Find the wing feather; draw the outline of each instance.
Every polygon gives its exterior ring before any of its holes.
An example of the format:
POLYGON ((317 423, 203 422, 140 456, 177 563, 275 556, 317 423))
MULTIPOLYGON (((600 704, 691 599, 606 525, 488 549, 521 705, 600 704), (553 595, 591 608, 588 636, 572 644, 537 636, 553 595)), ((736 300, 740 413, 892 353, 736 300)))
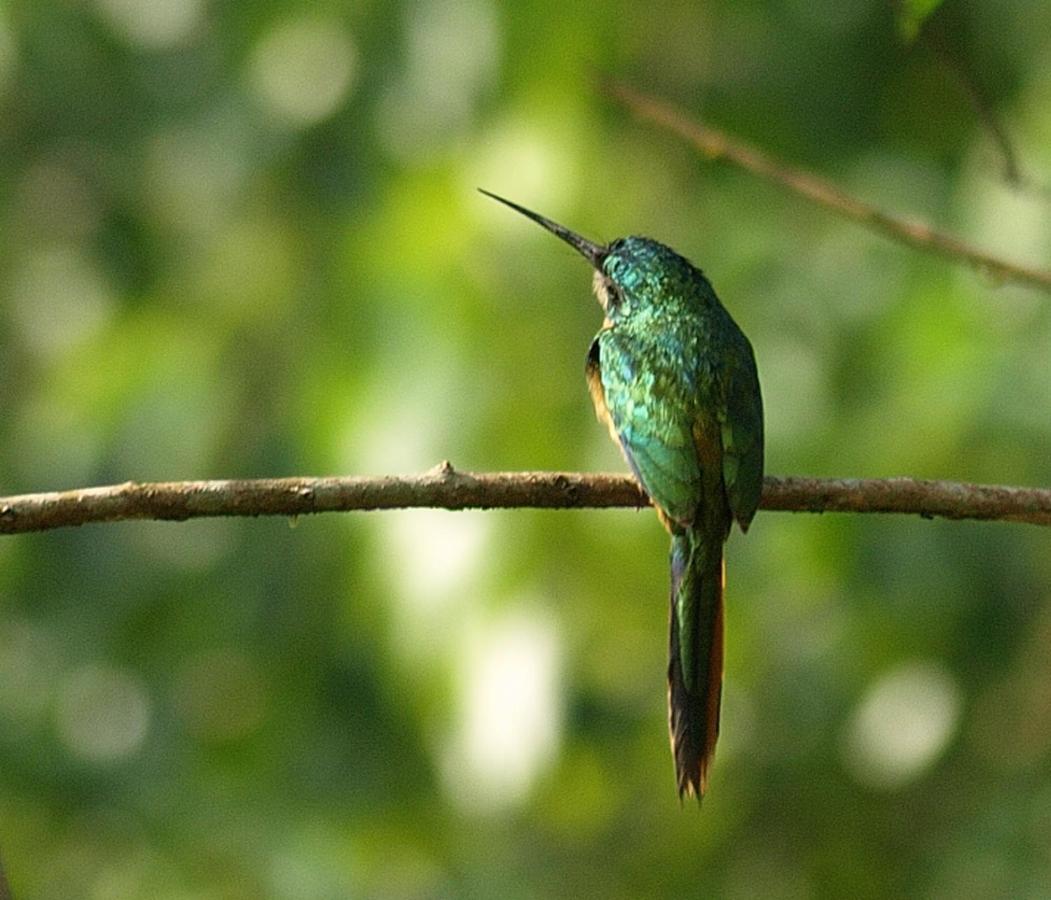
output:
POLYGON ((746 531, 758 507, 762 492, 764 444, 762 402, 756 365, 751 345, 739 331, 737 344, 723 372, 724 407, 720 416, 724 484, 730 508, 742 530, 746 531))
POLYGON ((682 374, 660 364, 661 356, 650 353, 643 367, 636 355, 652 349, 619 338, 615 328, 600 333, 596 341, 602 390, 611 428, 644 490, 667 517, 680 525, 692 524, 701 494, 701 474, 690 421, 679 411, 662 408, 660 392, 654 385, 663 378, 681 378, 682 374))

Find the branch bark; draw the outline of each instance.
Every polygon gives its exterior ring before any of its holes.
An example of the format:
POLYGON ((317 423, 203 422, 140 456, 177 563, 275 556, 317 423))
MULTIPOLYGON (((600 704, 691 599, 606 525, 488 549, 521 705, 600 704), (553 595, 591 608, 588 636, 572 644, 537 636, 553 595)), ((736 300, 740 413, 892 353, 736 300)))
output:
MULTIPOLYGON (((487 473, 459 472, 446 462, 426 473, 412 476, 293 478, 124 484, 0 498, 0 534, 36 532, 90 523, 141 519, 166 520, 229 516, 296 516, 322 512, 420 507, 449 509, 645 507, 649 501, 628 475, 543 472, 487 473)), ((760 508, 771 511, 883 513, 915 514, 928 518, 995 520, 1051 525, 1051 490, 900 478, 884 479, 827 479, 767 476, 760 508)))
POLYGON ((1019 282, 1051 293, 1051 271, 1023 266, 987 253, 951 235, 936 230, 922 222, 898 218, 850 195, 825 179, 806 171, 780 162, 762 151, 693 118, 665 102, 615 82, 609 82, 604 89, 640 119, 648 121, 683 138, 711 160, 724 160, 802 196, 811 201, 904 244, 941 255, 956 261, 964 261, 999 279, 1019 282))

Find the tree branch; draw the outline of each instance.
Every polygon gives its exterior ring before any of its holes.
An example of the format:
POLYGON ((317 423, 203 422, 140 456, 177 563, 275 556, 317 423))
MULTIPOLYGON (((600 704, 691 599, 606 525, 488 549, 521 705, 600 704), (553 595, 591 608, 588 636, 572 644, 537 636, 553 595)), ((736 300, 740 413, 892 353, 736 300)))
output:
POLYGON ((902 243, 958 261, 963 260, 999 279, 1016 281, 1051 293, 1051 271, 1026 267, 989 254, 946 233, 937 231, 925 223, 897 218, 848 194, 830 182, 804 170, 792 167, 729 135, 692 118, 665 102, 615 82, 608 82, 604 89, 641 119, 649 121, 683 138, 712 160, 724 160, 792 191, 815 203, 902 243))
POLYGON ((927 27, 920 31, 919 38, 932 52, 946 71, 954 78, 1001 155, 1004 177, 1013 187, 1021 187, 1024 181, 1018 157, 1006 128, 999 115, 975 77, 941 32, 927 27))
MULTIPOLYGON (((0 498, 0 534, 35 532, 89 523, 139 519, 170 520, 226 516, 295 516, 322 512, 420 507, 451 509, 645 507, 649 502, 630 475, 538 472, 480 473, 458 472, 447 462, 424 474, 412 476, 293 478, 125 484, 0 498)), ((1051 526, 1051 490, 910 479, 826 479, 767 476, 760 508, 773 511, 817 512, 906 513, 931 518, 1001 520, 1051 526)))

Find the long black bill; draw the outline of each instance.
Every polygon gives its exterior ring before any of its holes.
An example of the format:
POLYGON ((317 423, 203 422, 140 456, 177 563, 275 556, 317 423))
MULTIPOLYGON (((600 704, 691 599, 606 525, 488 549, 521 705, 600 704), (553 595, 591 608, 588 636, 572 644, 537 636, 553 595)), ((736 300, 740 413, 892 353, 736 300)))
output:
POLYGON ((601 268, 601 263, 607 254, 607 248, 589 241, 578 234, 520 205, 481 188, 477 188, 481 193, 509 207, 534 221, 569 244, 587 259, 597 269, 601 268))

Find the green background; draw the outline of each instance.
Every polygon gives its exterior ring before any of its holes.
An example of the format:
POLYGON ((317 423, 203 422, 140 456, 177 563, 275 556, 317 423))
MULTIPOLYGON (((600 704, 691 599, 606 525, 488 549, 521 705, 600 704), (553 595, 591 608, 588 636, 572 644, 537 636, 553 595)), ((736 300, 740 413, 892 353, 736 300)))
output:
MULTIPOLYGON (((1051 5, 1031 2, 946 3, 934 18, 1013 136, 1027 183, 1006 184, 997 150, 955 74, 923 40, 907 45, 887 3, 590 2, 209 2, 205 0, 12 0, 0 6, 0 494, 127 481, 424 471, 446 457, 465 470, 623 470, 623 462, 592 414, 581 369, 599 320, 586 265, 561 243, 473 190, 487 186, 601 241, 638 232, 666 241, 703 267, 756 349, 767 409, 767 471, 778 474, 923 477, 1034 485, 1051 483, 1051 297, 891 243, 728 166, 706 163, 675 138, 636 121, 594 87, 599 70, 654 92, 884 208, 927 219, 1006 257, 1045 268, 1051 255, 1051 5)), ((677 801, 665 727, 666 537, 649 511, 430 511, 109 525, 0 539, 0 847, 19 898, 1045 897, 1051 895, 1051 550, 1047 531, 1020 525, 760 513, 749 535, 730 538, 723 734, 703 811, 677 801)))

